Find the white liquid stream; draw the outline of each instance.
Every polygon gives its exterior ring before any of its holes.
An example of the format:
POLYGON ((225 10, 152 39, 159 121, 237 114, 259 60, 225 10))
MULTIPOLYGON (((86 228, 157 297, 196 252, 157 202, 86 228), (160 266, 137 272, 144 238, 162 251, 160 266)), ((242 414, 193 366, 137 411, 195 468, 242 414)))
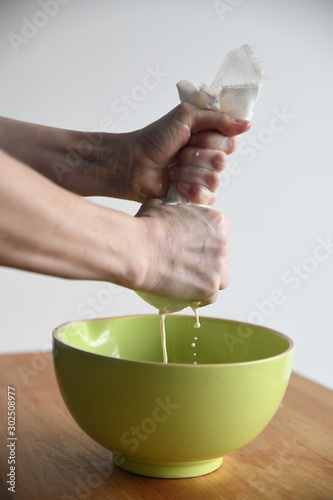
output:
MULTIPOLYGON (((159 310, 160 320, 160 327, 161 339, 163 358, 163 363, 166 364, 168 363, 168 359, 166 343, 166 342, 165 319, 167 314, 160 311, 159 310)), ((198 308, 193 306, 192 309, 195 315, 196 321, 194 325, 194 328, 200 328, 200 324, 198 308)), ((195 347, 195 343, 191 343, 191 347, 195 347)), ((195 361, 194 364, 198 364, 195 361)))
POLYGON ((163 363, 168 363, 167 349, 166 346, 166 340, 165 325, 165 321, 166 313, 163 313, 159 312, 160 316, 160 326, 161 340, 163 356, 163 363))

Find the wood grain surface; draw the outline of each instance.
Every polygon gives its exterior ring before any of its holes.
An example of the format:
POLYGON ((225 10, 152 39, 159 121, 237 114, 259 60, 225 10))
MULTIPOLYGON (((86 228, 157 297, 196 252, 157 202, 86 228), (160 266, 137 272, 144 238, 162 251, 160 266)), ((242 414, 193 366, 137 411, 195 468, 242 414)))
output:
POLYGON ((0 499, 33 500, 115 499, 124 500, 217 500, 221 499, 240 500, 272 499, 277 500, 316 500, 333 499, 333 392, 293 373, 284 401, 269 426, 251 443, 226 457, 220 469, 205 476, 189 479, 155 479, 138 476, 122 470, 112 464, 112 454, 85 435, 73 420, 62 401, 56 382, 50 353, 35 353, 0 356, 0 499), (15 388, 16 405, 15 446, 15 493, 8 492, 9 455, 7 421, 7 404, 8 386, 15 388))

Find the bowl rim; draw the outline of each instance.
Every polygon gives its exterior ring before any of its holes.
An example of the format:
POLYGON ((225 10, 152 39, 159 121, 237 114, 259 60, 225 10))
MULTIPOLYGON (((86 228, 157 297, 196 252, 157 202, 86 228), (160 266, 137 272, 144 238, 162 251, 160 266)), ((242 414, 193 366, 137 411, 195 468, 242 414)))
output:
MULTIPOLYGON (((200 319, 207 319, 240 324, 268 331, 281 337, 287 341, 289 345, 285 351, 276 355, 255 360, 247 361, 223 363, 205 363, 201 364, 179 363, 165 363, 158 361, 133 360, 125 358, 116 358, 105 354, 93 353, 92 354, 106 358, 118 360, 129 363, 137 363, 149 365, 160 365, 166 367, 173 367, 180 366, 193 367, 193 369, 199 369, 202 367, 216 367, 244 365, 250 365, 265 362, 284 356, 295 349, 295 342, 288 336, 274 329, 251 323, 223 318, 209 317, 201 316, 200 319)), ((77 351, 91 353, 91 351, 72 346, 63 341, 58 335, 61 329, 70 324, 84 323, 96 321, 104 321, 118 319, 145 317, 156 317, 156 314, 132 314, 134 315, 117 316, 98 318, 93 318, 78 320, 74 320, 65 322, 56 327, 52 332, 52 338, 67 347, 69 347, 77 351)), ((186 315, 172 315, 187 318, 192 318, 192 316, 186 315)), ((54 352, 54 342, 52 349, 54 352)))

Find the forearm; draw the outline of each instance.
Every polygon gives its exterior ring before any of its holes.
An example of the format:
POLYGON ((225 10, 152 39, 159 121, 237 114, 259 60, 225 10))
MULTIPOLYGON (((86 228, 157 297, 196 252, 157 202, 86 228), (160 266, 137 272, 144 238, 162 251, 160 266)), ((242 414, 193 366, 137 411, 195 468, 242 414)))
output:
POLYGON ((57 186, 36 172, 0 151, 0 265, 12 267, 65 278, 108 281, 131 288, 136 288, 142 272, 140 255, 144 255, 141 221, 126 214, 98 206, 57 186))
POLYGON ((221 172, 226 164, 226 156, 236 149, 237 141, 234 136, 244 132, 250 128, 250 122, 241 122, 216 111, 200 109, 189 104, 181 104, 155 122, 142 129, 128 133, 115 134, 96 132, 86 132, 72 131, 38 125, 0 117, 0 148, 64 188, 82 196, 106 196, 132 200, 142 203, 151 198, 162 198, 166 196, 170 180, 177 183, 177 189, 194 203, 207 204, 213 203, 221 172))
POLYGON ((82 196, 117 196, 124 178, 126 178, 124 161, 120 161, 120 156, 119 152, 123 150, 123 144, 126 139, 126 134, 106 134, 99 132, 89 132, 73 131, 29 123, 2 117, 0 117, 0 148, 64 188, 82 196), (103 161, 104 157, 108 159, 107 164, 103 161))

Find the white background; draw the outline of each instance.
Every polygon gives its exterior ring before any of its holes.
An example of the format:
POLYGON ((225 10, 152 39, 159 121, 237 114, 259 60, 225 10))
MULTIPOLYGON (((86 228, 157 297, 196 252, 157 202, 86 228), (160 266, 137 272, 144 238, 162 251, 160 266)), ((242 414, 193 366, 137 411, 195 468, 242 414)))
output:
MULTIPOLYGON (((52 14, 46 14, 37 1, 7 0, 0 3, 0 114, 9 117, 68 129, 128 131, 141 127, 162 116, 179 102, 175 84, 182 79, 190 79, 194 84, 211 83, 223 56, 228 50, 244 43, 254 44, 259 48, 270 78, 263 88, 256 107, 251 131, 240 139, 240 150, 231 157, 215 207, 226 213, 234 225, 230 238, 234 257, 230 265, 231 282, 215 304, 202 310, 203 315, 245 320, 266 325, 286 333, 296 341, 294 371, 333 388, 332 363, 332 319, 333 249, 317 248, 320 242, 333 238, 332 213, 332 105, 333 2, 329 0, 236 0, 206 1, 202 0, 164 1, 64 1, 48 0, 53 6, 52 14), (136 87, 141 86, 150 67, 163 73, 155 89, 142 93, 136 87), (30 31, 30 37, 15 45, 8 37, 8 33, 25 34, 26 19, 42 26, 30 31), (130 95, 134 107, 119 112, 119 102, 124 94, 130 95), (274 288, 279 289, 280 304, 267 303, 274 288)), ((50 348, 52 328, 67 320, 154 312, 134 292, 99 282, 73 282, 4 268, 0 268, 0 353, 44 350, 50 348)), ((140 208, 134 203, 98 198, 93 201, 134 214, 140 208)))

